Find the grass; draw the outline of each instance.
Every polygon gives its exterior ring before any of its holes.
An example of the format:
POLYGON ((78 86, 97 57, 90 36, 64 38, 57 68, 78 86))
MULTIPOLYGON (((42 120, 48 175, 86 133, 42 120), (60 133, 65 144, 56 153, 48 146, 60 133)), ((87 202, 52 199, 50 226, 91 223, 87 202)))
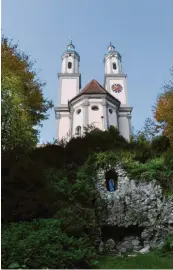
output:
POLYGON ((100 257, 98 267, 100 269, 173 269, 173 254, 168 254, 164 255, 161 253, 154 251, 151 252, 147 254, 140 254, 135 257, 128 257, 118 258, 110 256, 108 256, 100 257))

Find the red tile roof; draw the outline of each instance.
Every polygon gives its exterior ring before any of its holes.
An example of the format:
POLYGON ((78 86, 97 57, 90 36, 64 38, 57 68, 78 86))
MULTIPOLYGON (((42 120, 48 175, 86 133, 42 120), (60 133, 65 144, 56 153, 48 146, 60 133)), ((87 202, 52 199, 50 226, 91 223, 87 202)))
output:
POLYGON ((104 93, 104 94, 108 92, 97 82, 97 81, 93 79, 93 80, 86 85, 80 92, 80 94, 86 93, 90 94, 90 93, 92 94, 97 93, 101 94, 104 93))
POLYGON ((94 79, 86 85, 79 93, 78 95, 77 95, 68 102, 70 102, 74 100, 80 96, 84 94, 105 94, 113 98, 120 104, 120 101, 113 96, 105 89, 95 80, 94 79))

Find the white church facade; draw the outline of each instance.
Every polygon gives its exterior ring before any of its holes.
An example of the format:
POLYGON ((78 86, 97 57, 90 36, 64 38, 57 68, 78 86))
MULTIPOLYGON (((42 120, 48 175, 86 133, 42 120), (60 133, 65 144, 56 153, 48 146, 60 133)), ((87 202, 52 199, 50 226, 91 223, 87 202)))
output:
POLYGON ((107 52, 104 57, 105 72, 104 77, 104 86, 100 85, 95 79, 90 82, 81 90, 81 75, 79 69, 80 56, 76 51, 74 46, 71 42, 62 56, 62 66, 61 73, 58 74, 59 82, 59 100, 58 105, 55 110, 57 133, 57 140, 60 140, 64 138, 70 138, 76 136, 82 136, 84 132, 84 127, 93 125, 103 131, 107 129, 112 125, 118 129, 125 139, 129 140, 131 131, 131 117, 132 107, 129 108, 127 96, 127 75, 123 74, 122 67, 121 55, 116 51, 114 46, 110 43, 108 47, 107 52))

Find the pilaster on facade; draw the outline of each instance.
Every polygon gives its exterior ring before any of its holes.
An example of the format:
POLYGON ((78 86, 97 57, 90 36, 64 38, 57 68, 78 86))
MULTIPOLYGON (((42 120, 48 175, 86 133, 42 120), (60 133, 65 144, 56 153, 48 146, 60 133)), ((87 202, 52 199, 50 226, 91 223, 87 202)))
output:
POLYGON ((89 116, 88 113, 89 103, 88 99, 84 99, 83 104, 82 102, 83 114, 83 127, 87 127, 88 125, 88 124, 89 118, 88 120, 89 116))
POLYGON ((57 111, 55 111, 55 117, 57 120, 61 118, 61 114, 57 111))
POLYGON ((61 114, 59 112, 55 111, 55 116, 56 122, 57 132, 56 130, 57 136, 57 140, 59 140, 59 134, 60 122, 61 114))
POLYGON ((70 138, 72 138, 73 134, 73 116, 74 110, 72 111, 71 112, 69 116, 70 124, 70 128, 69 135, 70 133, 70 138))
POLYGON ((85 97, 82 103, 82 107, 86 107, 87 106, 88 107, 89 106, 89 102, 88 98, 85 97))
POLYGON ((108 108, 108 103, 106 99, 104 99, 106 98, 102 99, 101 106, 102 104, 103 112, 103 116, 101 116, 103 123, 103 130, 107 130, 108 126, 108 112, 107 114, 108 108))

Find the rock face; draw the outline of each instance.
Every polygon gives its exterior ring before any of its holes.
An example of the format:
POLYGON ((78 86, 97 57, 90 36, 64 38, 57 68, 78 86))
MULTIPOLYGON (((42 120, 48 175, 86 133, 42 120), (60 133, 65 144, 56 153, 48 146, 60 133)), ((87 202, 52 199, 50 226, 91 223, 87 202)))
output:
MULTIPOLYGON (((173 199, 168 199, 163 196, 161 186, 154 180, 149 182, 145 181, 142 182, 134 180, 130 180, 124 170, 116 166, 114 169, 118 175, 118 179, 116 188, 114 192, 109 192, 106 187, 105 182, 105 171, 101 170, 98 171, 98 178, 97 187, 100 193, 101 197, 100 209, 102 226, 121 227, 127 228, 131 226, 137 226, 143 229, 140 236, 135 234, 135 232, 131 233, 131 235, 122 235, 121 241, 114 240, 114 235, 110 236, 111 241, 114 241, 114 247, 110 249, 118 250, 122 252, 126 252, 129 250, 139 250, 148 246, 155 247, 159 245, 168 234, 173 233, 173 199)), ((110 239, 105 239, 103 245, 107 250, 107 241, 110 239)))

